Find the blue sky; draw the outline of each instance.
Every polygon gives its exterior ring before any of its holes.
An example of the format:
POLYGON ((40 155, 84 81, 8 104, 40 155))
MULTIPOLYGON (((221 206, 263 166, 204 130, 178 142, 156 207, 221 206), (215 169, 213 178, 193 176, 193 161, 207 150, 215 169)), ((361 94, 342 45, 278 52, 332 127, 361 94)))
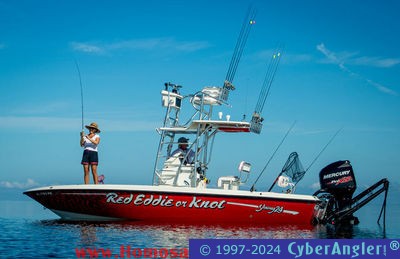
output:
POLYGON ((155 128, 160 126, 164 113, 159 96, 165 82, 174 82, 184 86, 182 93, 189 94, 209 85, 220 86, 224 80, 239 31, 249 3, 253 3, 258 12, 234 81, 237 89, 230 96, 231 109, 223 108, 223 112, 231 115, 231 120, 241 120, 244 113, 249 118, 255 106, 270 56, 277 44, 284 44, 285 48, 278 71, 264 110, 265 124, 261 135, 219 135, 208 174, 215 185, 218 176, 235 174, 240 161, 245 160, 253 164, 251 183, 255 179, 294 120, 298 123, 275 156, 257 187, 261 190, 268 188, 292 151, 297 151, 304 166, 308 166, 338 128, 344 128, 311 168, 301 183, 302 187, 311 187, 317 183, 319 170, 327 164, 342 159, 351 160, 359 185, 370 185, 384 176, 397 183, 398 169, 397 165, 400 142, 400 37, 399 1, 393 1, 207 1, 10 1, 0 0, 0 185, 3 190, 20 190, 41 185, 83 183, 83 174, 80 162, 82 150, 79 146, 79 132, 81 128, 81 111, 79 79, 74 60, 79 63, 84 91, 85 124, 96 121, 102 129, 99 172, 106 175, 106 183, 150 184, 158 140, 155 128))

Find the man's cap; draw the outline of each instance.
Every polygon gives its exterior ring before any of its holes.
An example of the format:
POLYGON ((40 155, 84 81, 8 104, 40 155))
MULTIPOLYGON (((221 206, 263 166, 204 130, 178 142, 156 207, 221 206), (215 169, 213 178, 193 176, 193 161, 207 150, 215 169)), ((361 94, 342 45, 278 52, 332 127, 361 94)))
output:
POLYGON ((188 140, 190 140, 184 137, 182 137, 178 139, 178 143, 188 143, 188 140))

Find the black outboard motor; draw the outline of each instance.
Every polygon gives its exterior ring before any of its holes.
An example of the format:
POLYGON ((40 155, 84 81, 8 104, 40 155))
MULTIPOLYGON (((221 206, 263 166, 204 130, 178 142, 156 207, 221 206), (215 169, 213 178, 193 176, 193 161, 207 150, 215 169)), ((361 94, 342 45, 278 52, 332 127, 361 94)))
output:
POLYGON ((327 192, 332 194, 335 198, 338 203, 338 207, 340 210, 351 204, 351 200, 354 193, 356 189, 356 181, 352 167, 349 160, 339 161, 332 163, 321 170, 319 175, 320 179, 320 184, 321 188, 327 192))
MULTIPOLYGON (((348 160, 338 161, 330 164, 321 170, 319 175, 321 190, 314 194, 315 195, 325 193, 322 197, 324 200, 325 204, 321 204, 324 208, 323 215, 320 215, 320 220, 330 222, 322 222, 325 223, 331 223, 335 224, 335 219, 334 215, 352 205, 352 197, 357 187, 355 178, 352 166, 348 160)), ((342 219, 348 223, 358 224, 358 219, 351 214, 342 219)))
POLYGON ((338 161, 330 164, 321 170, 319 174, 321 189, 313 195, 316 196, 320 199, 320 203, 315 207, 315 217, 316 223, 328 224, 345 226, 346 225, 355 225, 359 223, 358 218, 353 216, 353 213, 360 209, 382 193, 385 193, 384 199, 377 223, 379 224, 382 214, 384 229, 385 231, 386 200, 389 187, 389 181, 385 178, 380 180, 354 197, 352 197, 357 187, 356 181, 352 167, 348 160, 343 161, 338 161))

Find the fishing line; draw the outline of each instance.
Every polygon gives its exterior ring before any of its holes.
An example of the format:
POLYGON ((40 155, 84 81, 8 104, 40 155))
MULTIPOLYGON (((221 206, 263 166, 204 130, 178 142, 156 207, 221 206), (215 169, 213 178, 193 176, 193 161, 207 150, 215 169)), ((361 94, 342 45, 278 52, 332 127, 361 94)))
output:
POLYGON ((261 172, 254 183, 253 184, 250 190, 250 192, 253 192, 255 189, 255 185, 258 181, 264 172, 271 161, 272 159, 275 155, 287 137, 291 130, 292 130, 296 123, 296 121, 294 121, 290 128, 288 130, 283 138, 271 156, 261 172))
POLYGON ((80 88, 81 96, 81 122, 82 132, 84 129, 84 104, 83 91, 83 87, 81 77, 80 69, 78 63, 76 59, 74 59, 77 70, 79 77, 80 88))

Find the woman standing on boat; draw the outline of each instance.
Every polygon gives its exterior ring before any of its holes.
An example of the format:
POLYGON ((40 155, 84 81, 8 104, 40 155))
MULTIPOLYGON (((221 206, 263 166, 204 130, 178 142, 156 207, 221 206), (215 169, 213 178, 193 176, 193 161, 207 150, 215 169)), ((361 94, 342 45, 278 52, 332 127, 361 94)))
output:
POLYGON ((100 136, 97 134, 100 133, 97 123, 93 122, 89 125, 84 126, 89 130, 89 134, 85 135, 84 131, 81 132, 81 137, 80 144, 84 149, 82 160, 81 164, 83 165, 84 173, 84 183, 88 185, 90 181, 89 178, 89 165, 93 176, 94 184, 98 184, 97 168, 98 164, 98 146, 100 142, 100 136))

